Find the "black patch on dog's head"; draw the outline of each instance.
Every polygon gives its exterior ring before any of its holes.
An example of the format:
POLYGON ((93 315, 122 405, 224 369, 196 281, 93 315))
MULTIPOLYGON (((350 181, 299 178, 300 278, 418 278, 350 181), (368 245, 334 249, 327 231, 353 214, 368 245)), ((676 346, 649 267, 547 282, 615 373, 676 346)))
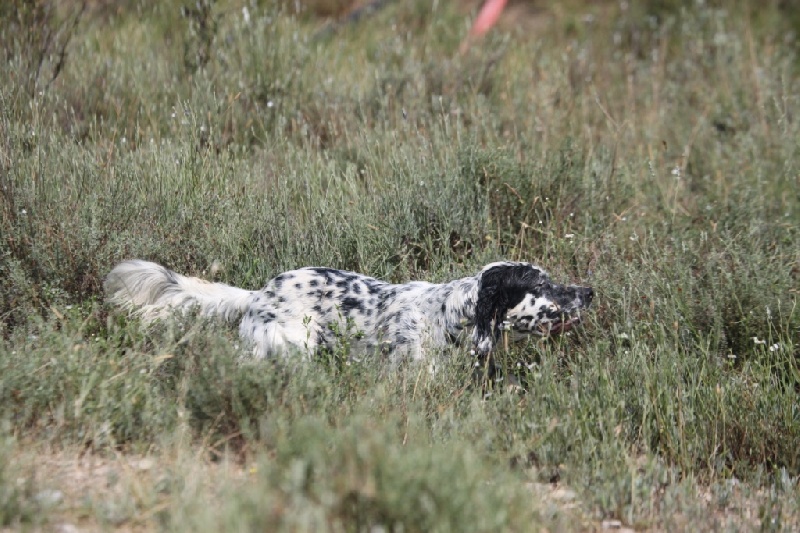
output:
POLYGON ((536 293, 549 278, 545 272, 529 264, 519 263, 497 265, 486 270, 481 275, 477 301, 475 309, 476 347, 481 350, 482 341, 488 341, 493 347, 495 339, 499 336, 499 326, 505 318, 507 310, 519 304, 528 293, 536 293))

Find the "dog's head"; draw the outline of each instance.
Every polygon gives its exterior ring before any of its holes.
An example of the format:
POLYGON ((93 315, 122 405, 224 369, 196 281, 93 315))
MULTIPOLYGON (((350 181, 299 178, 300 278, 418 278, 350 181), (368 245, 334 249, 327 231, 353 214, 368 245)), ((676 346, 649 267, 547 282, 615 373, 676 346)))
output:
POLYGON ((589 287, 560 285, 552 282, 546 272, 528 263, 505 262, 488 264, 479 275, 478 299, 476 305, 474 343, 479 354, 487 354, 491 351, 503 327, 511 332, 513 340, 518 340, 528 335, 545 336, 564 333, 580 322, 580 312, 588 308, 593 298, 593 289, 589 287))

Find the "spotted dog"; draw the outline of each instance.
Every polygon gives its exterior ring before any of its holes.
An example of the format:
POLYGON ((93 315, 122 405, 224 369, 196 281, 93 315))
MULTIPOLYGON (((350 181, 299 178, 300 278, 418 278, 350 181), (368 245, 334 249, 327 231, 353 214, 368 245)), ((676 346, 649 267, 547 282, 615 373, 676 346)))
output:
POLYGON ((491 353, 503 328, 515 342, 531 335, 544 336, 566 332, 579 323, 582 311, 588 308, 593 298, 593 288, 553 283, 545 271, 529 263, 515 262, 498 262, 487 265, 476 275, 440 284, 417 281, 401 284, 393 284, 353 272, 321 267, 308 267, 283 273, 270 280, 263 289, 252 291, 181 275, 154 263, 132 259, 116 266, 105 279, 105 291, 110 302, 136 313, 146 322, 169 316, 173 312, 195 311, 204 316, 214 316, 239 325, 240 335, 259 359, 300 352, 306 354, 322 348, 332 348, 343 333, 352 333, 351 346, 354 354, 382 353, 391 355, 393 362, 403 357, 424 360, 427 350, 470 341, 476 356, 485 357, 491 353))

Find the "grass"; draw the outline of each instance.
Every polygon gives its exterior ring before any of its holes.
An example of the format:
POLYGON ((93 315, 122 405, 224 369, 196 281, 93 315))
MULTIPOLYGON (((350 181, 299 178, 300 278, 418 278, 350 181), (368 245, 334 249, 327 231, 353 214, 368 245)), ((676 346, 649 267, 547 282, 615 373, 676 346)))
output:
POLYGON ((296 14, 280 2, 142 2, 120 8, 91 1, 83 12, 75 3, 17 2, 0 31, 6 61, 0 67, 0 527, 28 529, 74 525, 82 529, 495 531, 580 530, 621 525, 641 530, 796 529, 800 526, 800 308, 800 161, 797 113, 800 77, 793 18, 780 3, 724 5, 711 2, 545 3, 538 11, 516 6, 518 16, 459 56, 469 20, 454 2, 397 1, 365 21, 323 32, 313 13, 341 9, 327 1, 296 14), (473 383, 467 349, 446 351, 435 379, 414 365, 390 370, 373 361, 344 363, 337 356, 309 362, 239 362, 234 331, 206 322, 167 323, 148 329, 102 305, 102 277, 116 262, 133 256, 159 261, 178 271, 255 289, 281 270, 315 264, 356 270, 393 281, 453 279, 500 258, 532 260, 562 279, 595 286, 595 310, 580 332, 499 353, 501 363, 523 373, 524 393, 495 388, 487 399, 473 383))

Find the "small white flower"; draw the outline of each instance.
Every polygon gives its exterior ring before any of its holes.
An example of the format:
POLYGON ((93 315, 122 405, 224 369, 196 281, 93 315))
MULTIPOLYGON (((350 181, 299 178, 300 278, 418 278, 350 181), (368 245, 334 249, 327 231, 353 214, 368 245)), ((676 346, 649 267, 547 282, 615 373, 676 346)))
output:
POLYGON ((21 215, 25 215, 27 214, 27 210, 23 208, 24 209, 21 209, 20 213, 21 215))
POLYGON ((727 357, 729 359, 734 360, 738 357, 736 355, 731 353, 732 354, 728 354, 727 357))
POLYGON ((275 103, 271 100, 270 99, 267 103, 267 107, 270 108, 274 107, 275 103))
POLYGON ((249 11, 245 5, 242 9, 242 14, 243 20, 245 24, 249 24, 251 19, 250 20, 250 15, 249 11))
POLYGON ((752 337, 752 341, 753 341, 755 345, 766 345, 766 341, 764 340, 760 340, 757 336, 753 336, 755 337, 752 337))
POLYGON ((769 349, 770 352, 775 352, 779 350, 780 350, 780 345, 777 343, 770 346, 769 349))
POLYGON ((576 236, 572 233, 568 233, 563 236, 567 239, 572 239, 576 236))
POLYGON ((127 142, 126 137, 123 136, 121 139, 121 143, 124 144, 127 142))

